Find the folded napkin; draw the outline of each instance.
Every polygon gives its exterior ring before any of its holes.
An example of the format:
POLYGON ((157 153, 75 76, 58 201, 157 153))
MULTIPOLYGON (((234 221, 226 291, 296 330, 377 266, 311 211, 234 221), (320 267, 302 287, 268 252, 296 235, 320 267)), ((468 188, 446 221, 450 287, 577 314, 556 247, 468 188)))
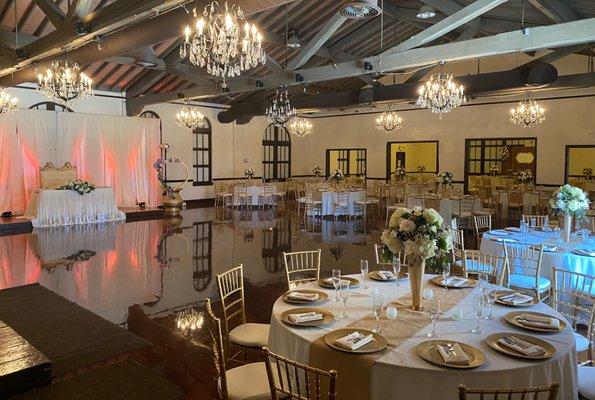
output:
POLYGON ((505 228, 506 231, 513 232, 519 232, 521 231, 520 228, 516 227, 509 227, 505 228))
POLYGON ((377 276, 381 279, 386 281, 387 280, 392 280, 396 279, 396 277, 393 272, 389 271, 377 271, 377 276))
POLYGON ((373 341, 373 335, 371 334, 365 336, 361 333, 356 331, 348 335, 341 338, 335 339, 334 344, 342 348, 350 350, 356 350, 373 341))
POLYGON ((311 312, 304 313, 290 314, 288 317, 291 322, 296 323, 302 323, 321 320, 323 319, 323 314, 313 311, 311 312))
POLYGON ((516 292, 514 292, 514 293, 502 295, 498 297, 499 300, 504 302, 507 303, 515 305, 522 304, 532 301, 534 299, 531 296, 516 292))
POLYGON ((444 345, 437 345, 438 352, 439 352, 445 362, 449 364, 462 365, 468 364, 470 360, 466 353, 462 349, 458 343, 456 343, 450 346, 444 345))
POLYGON ((491 240, 504 243, 518 243, 518 240, 510 238, 498 237, 492 237, 491 240))
POLYGON ((595 257, 595 250, 587 249, 577 249, 576 248, 575 253, 582 255, 585 255, 593 257, 595 257))
MULTIPOLYGON (((543 251, 548 252, 556 252, 560 249, 557 246, 543 245, 543 251)), ((535 248, 535 250, 538 250, 538 248, 535 248)))
POLYGON ((508 236, 509 234, 510 233, 504 230, 492 230, 488 232, 488 234, 498 236, 508 236))
POLYGON ((450 276, 443 280, 443 284, 445 285, 458 287, 463 285, 467 283, 468 279, 463 277, 451 276, 450 276))
POLYGON ((543 328, 555 329, 559 329, 560 325, 560 321, 556 318, 544 317, 538 315, 528 314, 522 313, 521 317, 523 325, 534 327, 543 328))
MULTIPOLYGON (((334 284, 334 282, 333 278, 327 278, 323 280, 325 281, 324 282, 328 284, 334 284)), ((348 280, 341 279, 339 284, 343 285, 347 284, 351 284, 352 283, 348 280)))
POLYGON ((294 292, 290 292, 287 298, 295 300, 313 301, 317 301, 320 297, 321 296, 317 293, 309 293, 293 291, 294 292))
POLYGON ((545 349, 540 346, 518 338, 514 336, 507 336, 499 339, 497 342, 502 345, 509 348, 514 350, 527 356, 533 356, 540 355, 545 353, 545 349))

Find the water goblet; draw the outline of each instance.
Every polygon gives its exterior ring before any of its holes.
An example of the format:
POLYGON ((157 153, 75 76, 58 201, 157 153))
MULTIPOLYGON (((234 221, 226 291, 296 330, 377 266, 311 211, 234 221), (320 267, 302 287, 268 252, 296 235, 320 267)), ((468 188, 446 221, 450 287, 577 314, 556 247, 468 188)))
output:
POLYGON ((449 276, 450 276, 451 272, 451 266, 449 262, 447 262, 443 264, 442 274, 443 280, 444 283, 449 276))
POLYGON ((477 334, 481 334, 483 331, 480 326, 480 321, 483 314, 483 310, 484 306, 483 301, 483 296, 475 296, 473 302, 473 312, 476 319, 477 324, 476 327, 471 330, 471 333, 477 334))
POLYGON ((332 272, 332 280, 335 291, 335 296, 334 300, 335 302, 339 302, 340 301, 339 296, 339 285, 341 281, 341 273, 340 269, 333 269, 332 272))
POLYGON ((439 334, 436 329, 436 324, 437 320, 440 315, 440 300, 436 298, 437 299, 432 299, 428 302, 427 309, 429 314, 432 321, 433 327, 431 332, 426 335, 430 338, 439 337, 439 334))
POLYGON ((366 290, 370 288, 366 285, 366 275, 367 275, 369 271, 368 260, 364 259, 360 260, 360 269, 362 276, 362 289, 366 290))
POLYGON ((337 316, 337 318, 344 319, 348 318, 348 316, 346 313, 346 304, 349 298, 349 282, 341 282, 339 286, 339 294, 340 300, 343 304, 343 310, 342 314, 337 316))
POLYGON ((398 312, 397 308, 393 306, 390 306, 386 308, 386 315, 388 319, 393 320, 397 318, 398 316, 398 312))
POLYGON ((376 320, 376 328, 373 329, 373 332, 380 334, 382 333, 379 323, 381 316, 382 309, 383 305, 383 299, 382 295, 378 294, 373 296, 372 301, 373 305, 373 309, 376 320))
POLYGON ((395 281, 395 286, 399 286, 400 285, 399 280, 399 276, 401 269, 401 264, 400 259, 395 257, 396 258, 393 258, 392 266, 393 272, 396 278, 395 281))
POLYGON ((486 312, 486 316, 485 314, 484 319, 489 320, 494 320, 494 315, 493 313, 495 300, 495 296, 488 293, 484 297, 484 303, 487 309, 486 312))

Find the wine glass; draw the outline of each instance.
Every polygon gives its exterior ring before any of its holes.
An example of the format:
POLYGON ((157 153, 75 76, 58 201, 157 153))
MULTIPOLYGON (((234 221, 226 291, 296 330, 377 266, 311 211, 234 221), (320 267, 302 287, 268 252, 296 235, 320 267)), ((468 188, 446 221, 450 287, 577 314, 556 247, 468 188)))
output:
POLYGON ((483 314, 483 296, 475 296, 473 302, 473 312, 476 319, 477 325, 476 327, 471 330, 472 333, 477 334, 481 334, 483 331, 480 326, 480 320, 483 314))
POLYGON ((395 286, 399 286, 400 285, 399 281, 399 277, 401 269, 401 262, 399 258, 395 257, 396 258, 393 258, 392 266, 393 272, 396 278, 395 281, 395 286))
POLYGON ((346 304, 349 298, 349 282, 340 282, 339 287, 339 296, 340 300, 343 304, 343 311, 341 315, 337 316, 337 318, 344 319, 348 318, 348 316, 346 313, 346 304))
POLYGON ((442 274, 443 280, 443 282, 446 282, 446 279, 450 276, 451 270, 451 266, 449 262, 447 262, 443 264, 442 274))
POLYGON ((373 332, 380 334, 382 333, 379 323, 381 316, 383 304, 383 299, 382 295, 378 294, 377 294, 373 296, 372 301, 373 305, 373 309, 376 320, 376 328, 373 329, 373 332))
POLYGON ((488 274, 486 273, 480 273, 478 274, 479 286, 480 290, 483 296, 485 297, 487 293, 488 287, 488 274))
POLYGON ((494 295, 486 294, 484 297, 484 303, 487 308, 486 313, 484 317, 484 319, 489 320, 494 320, 494 316, 493 311, 494 307, 495 297, 494 295))
POLYGON ((341 281, 341 273, 340 269, 333 269, 332 272, 332 279, 333 285, 335 289, 335 296, 334 300, 335 302, 339 302, 339 300, 340 302, 338 290, 339 292, 339 285, 341 281))
POLYGON ((366 285, 366 275, 367 275, 369 271, 368 260, 364 259, 360 260, 360 269, 362 276, 362 289, 366 290, 370 288, 366 285))
POLYGON ((437 298, 429 300, 427 307, 428 312, 432 321, 433 327, 431 332, 426 335, 430 338, 439 337, 439 334, 436 329, 436 323, 438 318, 440 314, 440 300, 437 298))

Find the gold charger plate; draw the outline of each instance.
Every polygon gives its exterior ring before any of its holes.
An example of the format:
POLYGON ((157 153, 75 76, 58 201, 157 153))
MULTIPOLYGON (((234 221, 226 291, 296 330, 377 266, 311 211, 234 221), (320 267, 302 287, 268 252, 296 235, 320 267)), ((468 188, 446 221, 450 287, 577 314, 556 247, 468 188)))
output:
POLYGON ((289 325, 300 327, 307 327, 324 325, 328 324, 334 320, 334 314, 329 311, 325 309, 319 308, 296 308, 285 311, 280 316, 281 321, 289 325), (309 312, 315 312, 319 313, 323 315, 323 319, 321 320, 310 321, 301 323, 295 323, 288 317, 292 314, 296 314, 307 313, 309 312))
POLYGON ((468 279, 466 283, 462 285, 457 286, 451 285, 447 285, 443 283, 444 278, 440 275, 439 275, 432 278, 431 282, 439 286, 448 288, 457 289, 471 288, 476 286, 477 282, 475 279, 467 278, 468 279))
MULTIPOLYGON (((371 271, 365 276, 368 278, 375 281, 384 282, 395 282, 395 279, 385 280, 381 278, 378 274, 378 271, 371 271)), ((405 272, 401 271, 400 270, 398 279, 402 279, 407 277, 409 275, 405 272)))
POLYGON ((566 322, 561 319, 545 314, 536 312, 518 311, 513 311, 515 312, 510 312, 505 315, 505 320, 511 324, 518 327, 528 330, 540 332, 544 332, 557 333, 563 331, 567 326, 566 322), (521 314, 530 314, 543 317, 554 318, 558 319, 560 322, 559 329, 541 328, 539 327, 527 326, 523 324, 519 321, 521 314))
POLYGON ((313 304, 318 303, 327 299, 328 299, 328 294, 324 292, 316 290, 310 289, 298 289, 289 291, 282 295, 282 300, 290 304, 313 304), (293 299, 288 297, 291 292, 298 292, 302 293, 311 294, 315 293, 319 294, 319 299, 315 301, 302 300, 298 299, 293 299))
POLYGON ((335 330, 328 333, 324 336, 324 340, 327 345, 332 348, 343 352, 355 354, 365 354, 378 352, 384 350, 387 346, 387 340, 381 335, 366 329, 346 328, 335 330), (373 334, 373 341, 353 351, 341 347, 334 344, 334 341, 339 338, 346 336, 356 331, 366 335, 373 334))
POLYGON ((491 292, 490 291, 490 296, 494 298, 496 303, 506 306, 513 307, 530 307, 534 305, 539 303, 538 299, 534 297, 532 301, 524 303, 518 304, 514 304, 504 301, 500 300, 499 298, 507 294, 513 293, 516 291, 510 290, 496 290, 491 292))
POLYGON ((433 364, 445 367, 459 369, 469 369, 478 367, 484 364, 486 360, 485 356, 482 351, 472 346, 459 342, 444 340, 431 340, 420 343, 416 348, 418 353, 421 358, 433 364), (453 344, 458 343, 461 348, 470 359, 468 364, 452 364, 446 363, 438 351, 437 345, 453 344))
MULTIPOLYGON (((330 289, 334 289, 334 285, 332 283, 326 282, 326 279, 330 279, 328 278, 320 278, 318 281, 318 285, 324 288, 330 289)), ((350 288, 358 287, 360 283, 359 280, 351 277, 341 277, 341 280, 345 280, 350 282, 350 288)))
POLYGON ((548 342, 539 338, 532 336, 523 334, 506 332, 508 333, 496 333, 489 335, 486 339, 486 343, 495 350, 514 357, 536 360, 541 360, 550 358, 555 355, 556 351, 555 347, 548 342), (513 336, 523 340, 542 347, 546 352, 542 354, 533 356, 526 355, 508 347, 500 344, 497 340, 507 336, 513 336))

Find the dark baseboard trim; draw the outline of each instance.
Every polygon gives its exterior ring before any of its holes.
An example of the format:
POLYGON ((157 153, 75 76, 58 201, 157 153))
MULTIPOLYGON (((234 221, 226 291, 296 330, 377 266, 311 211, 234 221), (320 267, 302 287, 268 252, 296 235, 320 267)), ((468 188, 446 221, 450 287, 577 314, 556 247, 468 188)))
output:
POLYGON ((203 199, 193 199, 185 200, 187 210, 188 209, 205 208, 214 207, 214 198, 207 198, 203 199))

